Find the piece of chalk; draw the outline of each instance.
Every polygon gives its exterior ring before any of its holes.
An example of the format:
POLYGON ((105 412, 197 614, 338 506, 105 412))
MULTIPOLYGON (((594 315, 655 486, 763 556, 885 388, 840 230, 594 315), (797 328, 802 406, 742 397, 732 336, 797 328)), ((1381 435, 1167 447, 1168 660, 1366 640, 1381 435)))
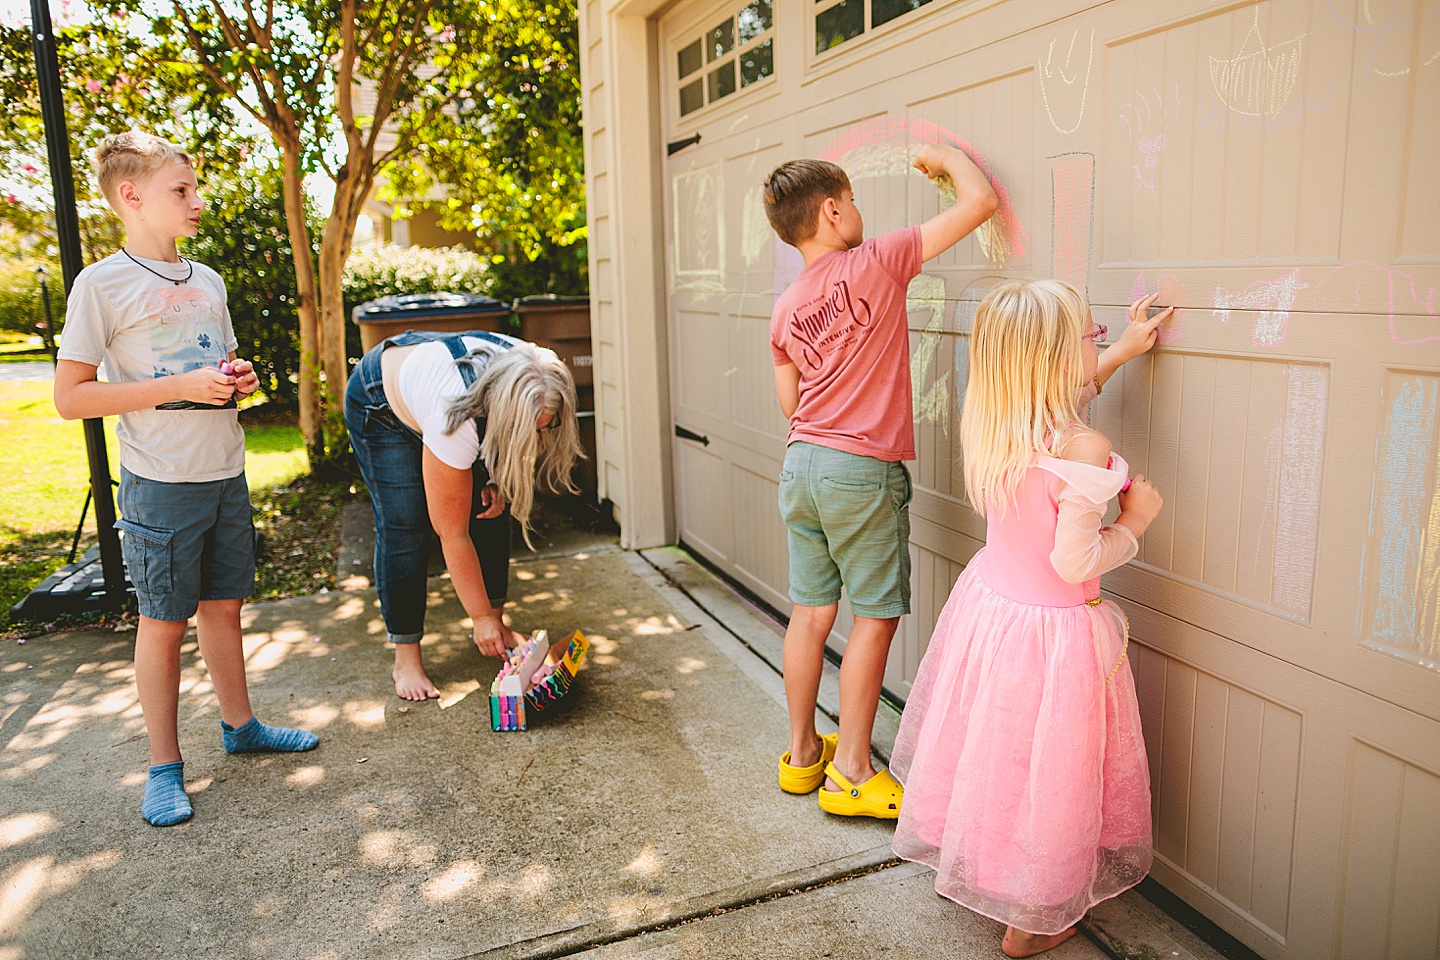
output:
POLYGON ((1127 492, 1130 488, 1132 483, 1132 478, 1127 477, 1119 492, 1123 493, 1127 492))

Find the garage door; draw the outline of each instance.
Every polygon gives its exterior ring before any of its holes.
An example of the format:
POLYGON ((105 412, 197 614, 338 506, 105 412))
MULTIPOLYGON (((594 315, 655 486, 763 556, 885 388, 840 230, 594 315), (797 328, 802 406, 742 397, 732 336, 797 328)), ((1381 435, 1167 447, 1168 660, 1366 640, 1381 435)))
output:
POLYGON ((913 542, 915 614, 904 620, 885 683, 903 699, 947 591, 983 541, 984 527, 963 502, 957 424, 968 326, 976 301, 1003 276, 1056 275, 1087 289, 1097 320, 1118 331, 1129 300, 1150 291, 1184 308, 1163 333, 1161 349, 1108 385, 1092 416, 1133 466, 1155 478, 1168 502, 1134 562, 1105 581, 1129 612, 1153 778, 1158 878, 1267 957, 1435 957, 1440 933, 1440 425, 1440 11, 1433 2, 1294 1, 1231 4, 1186 0, 1035 4, 904 0, 760 0, 747 4, 680 4, 660 22, 659 71, 666 120, 664 181, 677 516, 682 541, 762 598, 787 610, 785 536, 774 502, 786 425, 775 404, 768 340, 769 309, 800 263, 767 229, 759 194, 764 175, 785 158, 831 158, 850 172, 869 237, 933 216, 945 200, 907 165, 920 142, 967 143, 1005 188, 997 221, 933 262, 911 287, 909 312, 918 450, 913 542))

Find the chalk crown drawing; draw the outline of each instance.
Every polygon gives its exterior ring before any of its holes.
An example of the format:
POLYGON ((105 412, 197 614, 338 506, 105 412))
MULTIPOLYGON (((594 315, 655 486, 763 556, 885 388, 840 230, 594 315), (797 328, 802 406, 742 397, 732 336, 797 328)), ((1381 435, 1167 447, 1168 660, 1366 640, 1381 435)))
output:
POLYGON ((1236 55, 1229 59, 1209 58, 1212 84, 1218 97, 1230 110, 1243 115, 1273 118, 1283 110, 1298 79, 1303 47, 1304 34, 1267 48, 1259 30, 1257 9, 1252 27, 1236 55))

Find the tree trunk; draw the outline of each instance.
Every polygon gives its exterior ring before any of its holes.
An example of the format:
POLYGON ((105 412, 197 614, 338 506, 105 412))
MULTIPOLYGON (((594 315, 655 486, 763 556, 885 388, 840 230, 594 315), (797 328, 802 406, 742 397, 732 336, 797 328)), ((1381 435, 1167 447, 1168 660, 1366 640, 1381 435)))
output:
POLYGON ((369 188, 369 179, 358 169, 366 159, 350 157, 337 178, 334 202, 322 234, 319 262, 320 334, 325 383, 328 435, 330 439, 330 457, 340 457, 344 452, 343 400, 348 374, 343 282, 345 265, 351 252, 356 222, 369 188))
POLYGON ((299 420, 302 437, 311 467, 324 460, 326 451, 323 411, 319 387, 321 363, 317 305, 316 276, 304 200, 305 196, 298 144, 293 147, 282 144, 283 164, 283 190, 287 224, 296 273, 297 307, 300 334, 299 381, 299 420))

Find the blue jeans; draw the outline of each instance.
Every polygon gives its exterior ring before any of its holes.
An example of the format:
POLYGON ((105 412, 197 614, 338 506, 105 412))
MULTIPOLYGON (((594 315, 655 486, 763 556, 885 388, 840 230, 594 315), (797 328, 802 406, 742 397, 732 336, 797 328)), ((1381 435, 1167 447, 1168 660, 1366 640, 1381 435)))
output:
MULTIPOLYGON (((345 399, 345 420, 354 452, 370 494, 375 519, 376 537, 374 565, 376 586, 390 643, 418 643, 423 634, 427 594, 426 586, 431 530, 423 483, 421 437, 397 419, 384 394, 380 353, 389 345, 405 346, 428 341, 442 335, 407 332, 391 338, 365 354, 349 379, 345 399)), ((471 518, 469 531, 492 605, 498 609, 507 595, 511 531, 509 508, 498 517, 483 520, 471 518)), ((480 492, 490 478, 479 460, 473 467, 473 510, 480 511, 480 492)))

